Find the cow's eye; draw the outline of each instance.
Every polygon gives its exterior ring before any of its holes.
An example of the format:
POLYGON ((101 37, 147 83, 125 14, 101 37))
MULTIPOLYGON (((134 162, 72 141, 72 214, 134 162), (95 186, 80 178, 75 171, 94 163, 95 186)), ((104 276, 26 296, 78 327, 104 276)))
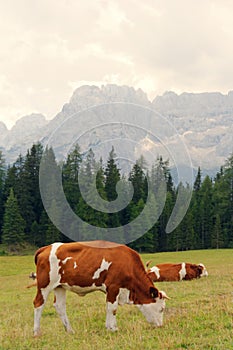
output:
POLYGON ((162 308, 158 311, 161 313, 163 312, 165 308, 164 307, 160 307, 162 308))

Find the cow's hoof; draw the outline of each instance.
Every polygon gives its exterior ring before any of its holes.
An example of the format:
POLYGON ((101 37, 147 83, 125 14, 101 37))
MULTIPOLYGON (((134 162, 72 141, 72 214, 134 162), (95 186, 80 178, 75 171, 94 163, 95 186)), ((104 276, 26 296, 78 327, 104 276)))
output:
POLYGON ((108 331, 114 332, 118 331, 118 327, 114 327, 110 328, 107 328, 108 331))
POLYGON ((72 328, 70 329, 65 330, 67 331, 67 333, 71 334, 75 334, 75 332, 72 328))
POLYGON ((40 332, 42 331, 35 331, 33 337, 36 338, 40 337, 42 333, 40 332))

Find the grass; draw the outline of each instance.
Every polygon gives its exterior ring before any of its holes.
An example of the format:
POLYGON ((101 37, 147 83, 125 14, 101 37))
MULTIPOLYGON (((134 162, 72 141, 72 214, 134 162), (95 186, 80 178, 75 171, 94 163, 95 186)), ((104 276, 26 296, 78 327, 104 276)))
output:
POLYGON ((33 320, 33 300, 36 292, 35 288, 28 289, 24 288, 30 282, 28 278, 29 273, 35 270, 33 256, 0 256, 0 350, 25 350, 30 349, 57 350, 85 350, 102 349, 127 350, 178 349, 201 350, 209 349, 218 350, 233 350, 233 250, 211 250, 150 254, 142 254, 143 261, 152 260, 152 264, 163 262, 180 262, 184 261, 197 263, 201 262, 205 264, 209 273, 209 277, 191 281, 156 283, 157 288, 164 290, 172 299, 168 301, 164 317, 164 326, 159 329, 151 327, 135 306, 126 305, 119 307, 117 315, 119 331, 115 333, 108 332, 105 328, 105 295, 97 292, 81 297, 71 293, 67 292, 67 313, 75 333, 71 335, 66 333, 52 305, 54 296, 50 296, 43 313, 41 322, 42 336, 36 339, 32 338, 33 320))

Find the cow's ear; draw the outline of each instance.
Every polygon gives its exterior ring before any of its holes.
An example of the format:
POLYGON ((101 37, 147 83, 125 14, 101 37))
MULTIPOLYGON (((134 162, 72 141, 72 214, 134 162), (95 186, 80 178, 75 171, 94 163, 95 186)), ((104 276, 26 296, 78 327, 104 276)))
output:
POLYGON ((159 296, 159 292, 157 288, 153 287, 150 287, 150 294, 152 298, 157 298, 159 296))
POLYGON ((151 260, 150 260, 146 262, 146 271, 148 271, 148 268, 151 262, 151 260))

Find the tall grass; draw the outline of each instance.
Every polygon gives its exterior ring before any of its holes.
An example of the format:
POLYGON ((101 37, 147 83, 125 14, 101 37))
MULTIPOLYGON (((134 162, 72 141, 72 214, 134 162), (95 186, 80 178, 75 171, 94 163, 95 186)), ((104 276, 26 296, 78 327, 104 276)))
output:
POLYGON ((229 350, 233 349, 233 250, 205 250, 201 251, 149 254, 142 255, 143 261, 152 260, 152 264, 163 262, 180 262, 184 261, 197 263, 201 262, 205 264, 209 273, 208 277, 197 280, 177 282, 165 282, 155 284, 158 288, 164 290, 172 299, 168 301, 164 317, 164 326, 158 329, 150 326, 135 306, 124 305, 118 308, 117 314, 119 331, 113 334, 105 329, 105 295, 99 292, 92 293, 84 297, 80 297, 72 293, 67 292, 67 313, 75 333, 74 335, 67 334, 64 330, 60 320, 52 305, 54 296, 50 296, 43 313, 41 323, 42 337, 34 339, 32 335, 33 323, 33 306, 32 302, 36 292, 35 288, 28 289, 24 287, 30 282, 28 278, 29 273, 35 269, 32 256, 12 256, 0 257, 0 350, 22 350, 33 349, 63 350, 124 349, 140 350, 161 349, 181 349, 198 350, 213 349, 229 350))

